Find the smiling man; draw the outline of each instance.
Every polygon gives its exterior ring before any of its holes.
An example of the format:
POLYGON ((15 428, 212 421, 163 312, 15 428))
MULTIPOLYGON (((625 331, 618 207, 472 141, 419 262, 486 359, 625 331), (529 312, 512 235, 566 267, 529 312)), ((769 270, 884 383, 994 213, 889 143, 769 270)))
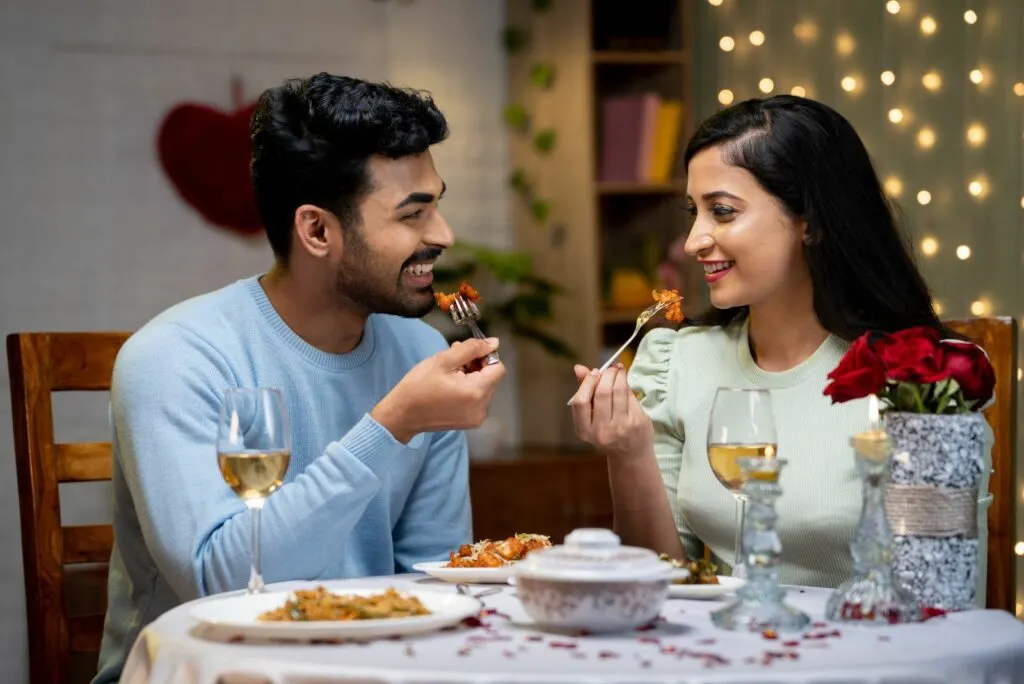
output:
POLYGON ((466 366, 497 348, 497 340, 473 340, 448 347, 441 335, 419 319, 433 307, 432 265, 454 237, 437 206, 445 190, 429 149, 447 137, 447 122, 430 98, 420 93, 350 78, 321 74, 263 92, 252 120, 252 174, 257 202, 276 261, 269 273, 248 278, 166 310, 130 338, 117 358, 111 393, 114 455, 113 492, 115 544, 110 563, 109 602, 97 682, 117 681, 125 655, 142 627, 176 604, 204 595, 245 588, 249 577, 251 514, 219 475, 214 447, 223 392, 228 387, 277 387, 283 392, 291 423, 293 448, 285 484, 266 501, 261 522, 263 573, 267 582, 388 574, 408 570, 415 561, 441 559, 471 536, 464 429, 481 424, 504 370, 500 363, 469 373, 466 366))

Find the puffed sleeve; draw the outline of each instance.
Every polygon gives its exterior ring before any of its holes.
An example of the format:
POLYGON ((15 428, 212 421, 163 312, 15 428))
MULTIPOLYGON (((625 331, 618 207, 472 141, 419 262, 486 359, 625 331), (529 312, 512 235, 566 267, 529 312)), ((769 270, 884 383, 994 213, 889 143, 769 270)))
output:
POLYGON ((652 330, 643 337, 628 374, 629 385, 638 398, 642 407, 652 420, 654 428, 654 450, 673 515, 683 546, 689 558, 701 558, 702 544, 684 524, 678 511, 677 491, 685 439, 684 428, 677 414, 672 411, 674 389, 670 383, 673 351, 681 333, 670 329, 658 328, 652 330))

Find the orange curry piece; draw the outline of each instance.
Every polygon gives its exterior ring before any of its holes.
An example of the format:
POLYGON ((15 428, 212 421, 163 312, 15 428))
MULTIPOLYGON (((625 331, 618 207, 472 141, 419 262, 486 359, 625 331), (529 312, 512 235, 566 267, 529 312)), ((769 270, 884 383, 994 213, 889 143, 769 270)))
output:
POLYGON ((436 304, 443 312, 448 313, 456 297, 460 295, 471 301, 477 301, 481 298, 479 292, 467 283, 462 281, 456 293, 451 293, 435 292, 434 296, 436 304))
POLYGON ((673 289, 656 289, 652 291, 652 296, 655 302, 660 303, 669 303, 664 310, 665 318, 669 321, 676 323, 681 323, 684 319, 684 315, 682 309, 682 298, 678 291, 673 289))
POLYGON ((551 546, 550 538, 544 535, 530 534, 518 534, 499 541, 483 540, 473 544, 465 544, 460 546, 458 552, 450 551, 450 560, 446 567, 459 568, 477 568, 500 567, 509 563, 521 560, 532 551, 551 546))

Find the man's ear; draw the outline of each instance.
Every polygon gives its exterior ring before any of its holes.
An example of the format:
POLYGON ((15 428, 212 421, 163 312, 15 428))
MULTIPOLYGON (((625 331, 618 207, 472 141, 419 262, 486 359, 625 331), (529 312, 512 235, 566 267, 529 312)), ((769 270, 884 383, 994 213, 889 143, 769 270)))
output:
POLYGON ((311 256, 319 258, 326 258, 333 248, 337 248, 341 245, 332 245, 332 231, 329 230, 333 215, 325 210, 314 205, 306 204, 298 206, 294 215, 295 232, 298 245, 311 256))

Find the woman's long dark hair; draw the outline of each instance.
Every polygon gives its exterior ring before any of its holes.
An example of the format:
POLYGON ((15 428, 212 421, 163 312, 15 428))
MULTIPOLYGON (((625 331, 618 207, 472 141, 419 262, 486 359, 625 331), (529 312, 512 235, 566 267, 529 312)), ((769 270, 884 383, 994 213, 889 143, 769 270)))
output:
MULTIPOLYGON (((719 111, 704 122, 689 141, 684 157, 687 168, 695 155, 708 147, 722 145, 725 162, 747 171, 794 216, 807 222, 807 240, 803 248, 813 284, 813 308, 822 326, 848 342, 868 331, 890 332, 921 325, 946 331, 932 308, 931 294, 914 261, 912 250, 876 175, 869 154, 851 124, 835 110, 815 100, 785 95, 762 99, 750 99, 719 111)), ((727 326, 747 313, 746 307, 711 310, 693 321, 695 325, 727 326)))

